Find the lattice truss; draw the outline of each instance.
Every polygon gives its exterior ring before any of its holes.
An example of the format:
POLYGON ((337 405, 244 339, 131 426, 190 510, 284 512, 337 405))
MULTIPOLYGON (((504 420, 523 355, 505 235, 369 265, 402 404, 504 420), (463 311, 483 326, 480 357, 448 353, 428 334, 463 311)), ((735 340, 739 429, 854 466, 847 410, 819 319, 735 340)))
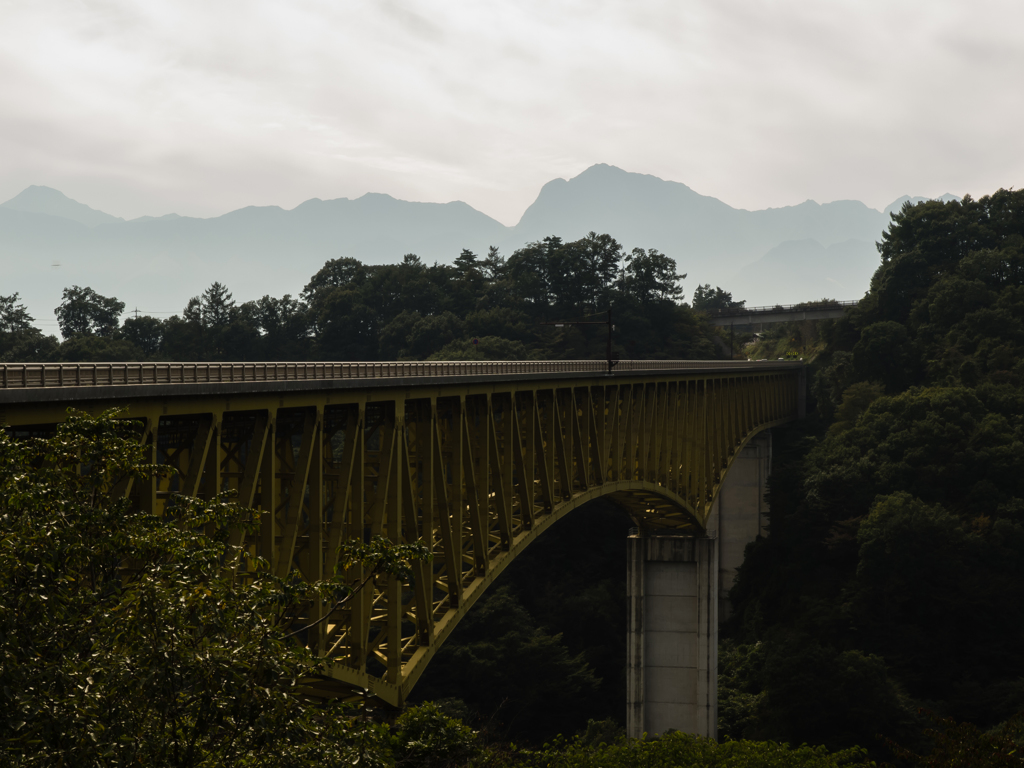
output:
MULTIPOLYGON (((797 371, 604 380, 528 382, 361 392, 326 397, 274 398, 274 407, 238 400, 208 412, 149 417, 146 438, 157 462, 175 466, 180 474, 131 490, 142 504, 159 512, 172 492, 207 497, 219 490, 234 489, 241 504, 262 510, 261 531, 248 545, 280 575, 316 580, 335 572, 341 542, 380 534, 398 542, 421 540, 433 551, 433 560, 417 563, 409 583, 382 576, 353 601, 298 637, 310 647, 333 661, 332 679, 318 686, 322 696, 347 696, 366 691, 389 704, 401 704, 443 640, 490 583, 527 544, 568 511, 601 495, 613 499, 646 529, 703 530, 718 489, 734 455, 756 432, 796 417, 799 404, 797 371)), ((330 605, 313 605, 293 620, 299 628, 322 618, 330 605)))

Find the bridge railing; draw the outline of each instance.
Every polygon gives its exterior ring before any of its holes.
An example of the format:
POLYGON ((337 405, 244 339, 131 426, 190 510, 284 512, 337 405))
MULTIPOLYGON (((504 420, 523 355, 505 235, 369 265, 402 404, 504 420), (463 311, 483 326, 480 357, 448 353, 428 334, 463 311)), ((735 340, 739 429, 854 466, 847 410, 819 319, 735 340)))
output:
POLYGON ((760 314, 765 315, 808 310, 816 310, 842 308, 849 308, 857 305, 860 300, 840 301, 830 301, 821 302, 806 302, 798 304, 749 307, 722 309, 714 309, 704 310, 708 317, 717 318, 721 317, 742 316, 753 314, 760 314))
MULTIPOLYGON (((456 361, 410 362, 172 363, 148 363, 0 364, 0 389, 111 386, 160 384, 185 384, 433 377, 529 374, 602 373, 607 372, 607 362, 592 360, 564 360, 560 361, 456 361)), ((654 360, 621 360, 615 367, 616 372, 748 367, 751 363, 743 361, 654 360)))

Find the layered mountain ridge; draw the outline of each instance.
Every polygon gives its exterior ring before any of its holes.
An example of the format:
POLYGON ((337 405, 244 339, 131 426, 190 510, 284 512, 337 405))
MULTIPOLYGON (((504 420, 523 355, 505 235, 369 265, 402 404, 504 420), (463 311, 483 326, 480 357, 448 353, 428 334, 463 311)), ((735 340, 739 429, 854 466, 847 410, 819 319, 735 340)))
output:
POLYGON ((548 181, 515 226, 508 227, 463 202, 427 203, 400 200, 386 194, 370 193, 356 199, 308 200, 293 209, 250 206, 208 219, 170 215, 126 221, 73 200, 54 189, 34 185, 0 206, 0 296, 18 292, 36 318, 49 321, 65 286, 86 285, 148 313, 178 313, 187 301, 215 280, 225 283, 239 300, 298 292, 327 259, 349 256, 367 263, 392 263, 413 252, 427 262, 452 262, 465 247, 483 255, 492 244, 507 255, 525 244, 553 234, 570 241, 593 231, 610 233, 626 247, 656 248, 676 259, 688 297, 700 282, 720 285, 751 305, 798 302, 828 296, 843 299, 860 297, 879 261, 874 245, 889 222, 889 210, 913 199, 903 197, 882 213, 854 200, 819 204, 810 200, 795 206, 754 211, 738 209, 680 183, 597 164, 572 179, 548 181))

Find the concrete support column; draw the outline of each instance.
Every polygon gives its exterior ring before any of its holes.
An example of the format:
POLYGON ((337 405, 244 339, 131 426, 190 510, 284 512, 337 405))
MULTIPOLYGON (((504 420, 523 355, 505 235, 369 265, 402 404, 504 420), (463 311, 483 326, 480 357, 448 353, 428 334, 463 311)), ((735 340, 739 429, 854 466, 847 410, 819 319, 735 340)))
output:
POLYGON ((735 581, 738 568, 743 563, 746 544, 766 534, 765 521, 766 504, 764 498, 767 489, 766 481, 771 469, 771 432, 765 431, 752 438, 734 459, 726 475, 708 523, 708 531, 717 531, 719 546, 719 621, 725 621, 731 614, 730 591, 735 581))
POLYGON ((712 738, 716 736, 717 712, 718 571, 717 542, 714 538, 664 536, 644 537, 637 535, 627 539, 627 596, 629 615, 627 646, 627 735, 636 738, 644 734, 662 734, 671 729, 712 738))

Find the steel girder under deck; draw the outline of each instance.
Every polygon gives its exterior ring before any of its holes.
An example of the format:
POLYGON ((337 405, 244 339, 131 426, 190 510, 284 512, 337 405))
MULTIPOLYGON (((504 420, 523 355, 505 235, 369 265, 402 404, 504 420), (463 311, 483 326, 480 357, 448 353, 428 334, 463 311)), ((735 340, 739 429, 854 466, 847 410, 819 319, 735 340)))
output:
MULTIPOLYGON (((524 548, 559 518, 588 501, 605 495, 624 507, 641 528, 701 532, 731 460, 753 434, 801 415, 802 366, 771 364, 698 370, 630 371, 624 374, 575 373, 569 378, 506 375, 434 378, 398 386, 377 379, 362 386, 264 389, 210 385, 175 394, 172 386, 149 395, 143 387, 75 389, 65 397, 19 401, 13 390, 0 390, 0 417, 16 431, 61 420, 68 405, 95 412, 120 404, 144 424, 144 439, 153 461, 178 467, 179 475, 129 489, 140 505, 160 514, 171 492, 207 497, 227 488, 236 491, 241 504, 262 510, 262 528, 249 544, 279 574, 317 580, 334 573, 341 542, 380 534, 398 542, 424 540, 434 554, 432 561, 416 562, 410 582, 385 577, 303 637, 308 646, 333 661, 331 677, 317 686, 321 696, 347 696, 366 691, 392 705, 401 705, 440 644, 489 585, 524 548)), ((329 606, 311 605, 296 627, 321 618, 329 606)))

